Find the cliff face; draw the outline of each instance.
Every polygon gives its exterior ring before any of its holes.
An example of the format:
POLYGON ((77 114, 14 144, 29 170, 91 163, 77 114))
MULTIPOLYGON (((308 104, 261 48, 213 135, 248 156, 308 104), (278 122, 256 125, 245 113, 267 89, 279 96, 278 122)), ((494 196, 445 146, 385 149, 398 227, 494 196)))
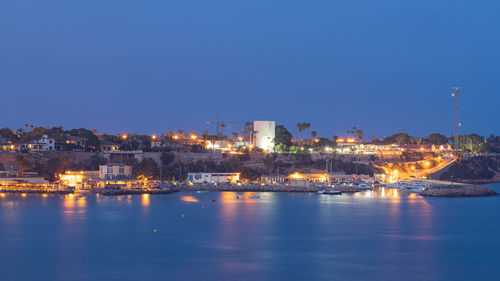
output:
POLYGON ((448 168, 449 169, 440 175, 440 180, 473 183, 477 183, 496 182, 500 181, 500 157, 496 156, 482 156, 458 161, 448 168))

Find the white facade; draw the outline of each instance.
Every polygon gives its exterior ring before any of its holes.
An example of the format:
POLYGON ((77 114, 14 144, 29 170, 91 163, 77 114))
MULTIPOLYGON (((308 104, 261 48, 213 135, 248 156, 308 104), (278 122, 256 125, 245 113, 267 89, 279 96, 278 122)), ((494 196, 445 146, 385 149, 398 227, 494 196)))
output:
POLYGON ((20 145, 20 149, 25 149, 31 151, 51 151, 55 150, 55 140, 51 138, 50 139, 47 135, 43 135, 41 139, 34 142, 24 143, 20 145))
POLYGON ((50 139, 47 135, 43 135, 43 136, 39 141, 39 142, 44 144, 43 147, 45 151, 51 151, 55 149, 55 140, 51 138, 50 139))
POLYGON ((275 121, 254 121, 254 132, 255 146, 264 150, 270 152, 274 151, 275 125, 275 121))
POLYGON ((190 182, 197 183, 226 183, 238 181, 240 173, 188 173, 188 179, 190 182))

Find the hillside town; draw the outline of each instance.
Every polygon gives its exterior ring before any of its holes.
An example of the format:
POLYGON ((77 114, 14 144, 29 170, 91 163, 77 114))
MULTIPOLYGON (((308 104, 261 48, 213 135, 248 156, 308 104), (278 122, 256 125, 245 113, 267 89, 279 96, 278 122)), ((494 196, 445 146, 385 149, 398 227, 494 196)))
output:
POLYGON ((6 128, 0 129, 0 185, 3 190, 52 190, 56 191, 79 190, 124 190, 151 191, 170 186, 210 185, 259 186, 298 186, 306 188, 317 183, 357 181, 371 183, 388 183, 400 180, 435 179, 464 181, 497 179, 499 175, 497 154, 500 150, 500 137, 493 135, 487 138, 474 134, 459 136, 457 144, 453 139, 437 133, 424 137, 413 137, 403 132, 379 139, 375 138, 366 139, 362 130, 355 127, 342 134, 329 137, 320 137, 309 123, 297 123, 295 135, 283 125, 276 125, 275 121, 244 122, 240 132, 227 133, 226 124, 217 122, 215 134, 208 132, 188 132, 181 130, 149 135, 125 133, 110 135, 82 128, 66 130, 62 127, 45 128, 26 124, 24 129, 13 130, 6 128), (488 158, 486 162, 467 168, 467 162, 488 158))

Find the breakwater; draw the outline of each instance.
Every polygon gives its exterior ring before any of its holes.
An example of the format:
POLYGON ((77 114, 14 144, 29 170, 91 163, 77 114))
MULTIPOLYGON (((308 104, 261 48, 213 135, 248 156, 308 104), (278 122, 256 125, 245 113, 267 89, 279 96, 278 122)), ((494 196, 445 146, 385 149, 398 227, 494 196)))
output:
POLYGON ((489 196, 493 196, 498 195, 495 191, 490 188, 486 186, 457 183, 452 184, 447 182, 443 182, 439 183, 433 183, 427 188, 422 191, 421 195, 429 197, 470 197, 489 196))
MULTIPOLYGON (((184 191, 220 191, 243 192, 309 192, 316 192, 325 188, 326 187, 310 186, 300 186, 278 185, 275 184, 273 185, 251 184, 245 185, 225 184, 215 185, 196 184, 192 185, 185 185, 177 186, 178 189, 184 191)), ((334 190, 339 190, 343 192, 350 193, 358 192, 363 191, 368 189, 364 188, 361 188, 354 186, 345 186, 341 187, 330 188, 334 190)))
POLYGON ((179 191, 179 189, 175 188, 170 188, 172 189, 156 190, 146 190, 138 189, 140 190, 124 189, 100 189, 96 191, 101 195, 107 196, 128 195, 152 194, 169 194, 174 193, 179 191))
POLYGON ((43 188, 37 189, 26 189, 6 188, 1 188, 0 191, 2 193, 16 193, 35 194, 70 194, 75 192, 72 190, 62 190, 42 189, 43 188))

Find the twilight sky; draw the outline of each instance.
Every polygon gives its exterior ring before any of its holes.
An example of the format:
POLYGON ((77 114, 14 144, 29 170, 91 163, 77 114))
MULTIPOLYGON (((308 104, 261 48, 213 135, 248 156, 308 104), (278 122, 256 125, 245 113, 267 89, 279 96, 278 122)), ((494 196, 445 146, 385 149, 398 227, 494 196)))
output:
POLYGON ((452 86, 461 86, 461 119, 464 133, 500 134, 499 109, 500 65, 500 1, 385 0, 313 1, 280 0, 224 1, 212 0, 152 1, 66 0, 54 1, 2 0, 0 8, 0 127, 18 128, 27 123, 42 126, 84 127, 110 133, 128 132, 157 133, 178 129, 202 131, 215 128, 205 123, 218 117, 229 122, 225 132, 241 131, 242 123, 228 121, 271 120, 286 125, 294 134, 296 122, 309 122, 322 137, 343 136, 352 125, 363 129, 367 135, 379 137, 398 132, 403 125, 408 133, 421 136, 437 131, 450 136, 453 130, 453 101, 450 94, 452 86))

